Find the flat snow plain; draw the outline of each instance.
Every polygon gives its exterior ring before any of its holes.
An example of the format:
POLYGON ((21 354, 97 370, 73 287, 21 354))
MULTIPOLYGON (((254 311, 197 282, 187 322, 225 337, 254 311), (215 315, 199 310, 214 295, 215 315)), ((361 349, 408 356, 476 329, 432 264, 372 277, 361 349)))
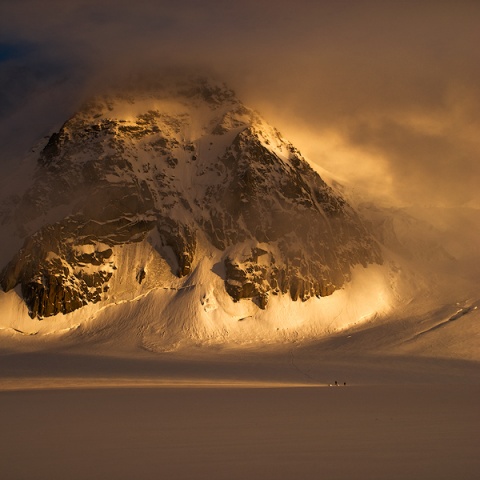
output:
POLYGON ((365 351, 368 328, 356 348, 348 332, 320 342, 296 346, 280 346, 263 349, 195 348, 161 354, 109 355, 86 353, 78 349, 3 353, 0 357, 0 476, 4 479, 289 479, 446 479, 477 479, 480 474, 478 447, 480 443, 480 388, 478 362, 447 358, 441 359, 408 354, 389 355, 365 351), (330 387, 336 381, 341 385, 330 387))

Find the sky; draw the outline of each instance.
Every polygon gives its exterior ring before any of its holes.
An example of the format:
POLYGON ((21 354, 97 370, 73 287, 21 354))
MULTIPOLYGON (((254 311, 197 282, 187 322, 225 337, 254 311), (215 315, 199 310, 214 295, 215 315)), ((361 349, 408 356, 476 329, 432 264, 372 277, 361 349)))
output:
POLYGON ((258 110, 308 157, 360 194, 394 205, 480 206, 480 81, 480 1, 406 0, 228 1, 202 0, 110 1, 2 0, 0 4, 0 160, 3 171, 9 171, 40 137, 53 132, 70 116, 84 99, 133 72, 152 71, 159 75, 171 67, 212 70, 229 84, 246 104, 258 110))

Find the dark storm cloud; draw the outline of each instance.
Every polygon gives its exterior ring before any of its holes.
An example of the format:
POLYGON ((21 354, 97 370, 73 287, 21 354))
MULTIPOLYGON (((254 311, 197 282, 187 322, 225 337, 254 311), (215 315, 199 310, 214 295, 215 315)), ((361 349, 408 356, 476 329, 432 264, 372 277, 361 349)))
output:
MULTIPOLYGON (((387 185, 385 192, 402 201, 457 203, 480 200, 475 183, 480 178, 478 128, 480 124, 480 81, 479 35, 480 5, 477 1, 249 1, 85 1, 3 1, 0 10, 0 42, 6 45, 1 82, 9 105, 2 114, 2 132, 11 131, 14 125, 24 145, 35 121, 43 123, 44 128, 65 118, 66 112, 74 109, 80 98, 134 71, 158 71, 171 66, 203 66, 213 69, 230 83, 247 103, 258 108, 291 139, 302 141, 299 146, 303 152, 341 176, 361 180, 371 178, 373 185, 387 185)), ((5 132, 0 139, 7 146, 5 132)))

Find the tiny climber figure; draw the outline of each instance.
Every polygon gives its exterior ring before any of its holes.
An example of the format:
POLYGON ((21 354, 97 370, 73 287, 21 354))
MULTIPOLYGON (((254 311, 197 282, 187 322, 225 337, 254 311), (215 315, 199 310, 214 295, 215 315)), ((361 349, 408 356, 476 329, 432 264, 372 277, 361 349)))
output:
POLYGON ((335 382, 335 386, 338 386, 338 382, 336 380, 335 382))

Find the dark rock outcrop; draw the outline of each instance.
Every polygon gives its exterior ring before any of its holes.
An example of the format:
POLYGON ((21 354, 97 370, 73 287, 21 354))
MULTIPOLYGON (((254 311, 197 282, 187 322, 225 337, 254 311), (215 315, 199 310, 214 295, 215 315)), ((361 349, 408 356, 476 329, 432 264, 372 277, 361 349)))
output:
POLYGON ((47 226, 28 238, 22 248, 3 271, 0 277, 0 283, 5 292, 20 284, 23 297, 28 307, 31 317, 44 317, 73 311, 90 302, 95 303, 101 300, 104 294, 108 289, 108 281, 112 275, 115 266, 111 259, 113 253, 111 248, 99 248, 95 243, 79 244, 72 241, 64 242, 65 230, 69 227, 68 223, 47 226), (86 245, 89 251, 85 252, 86 245))

